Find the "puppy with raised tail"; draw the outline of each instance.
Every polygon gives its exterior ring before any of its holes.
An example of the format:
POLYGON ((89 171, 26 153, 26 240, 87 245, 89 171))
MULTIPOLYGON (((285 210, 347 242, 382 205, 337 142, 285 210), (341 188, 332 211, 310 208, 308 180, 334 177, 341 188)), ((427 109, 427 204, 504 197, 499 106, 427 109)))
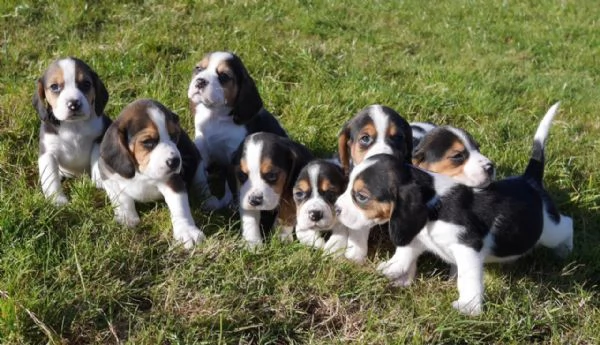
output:
POLYGON ((273 220, 282 227, 280 237, 284 240, 291 240, 296 219, 296 209, 292 194, 294 184, 301 170, 313 157, 310 151, 302 145, 289 139, 268 132, 259 132, 251 135, 246 138, 239 152, 240 158, 236 167, 236 174, 239 185, 240 214, 242 223, 242 235, 250 248, 262 244, 263 239, 262 232, 268 232, 273 226, 273 220))
POLYGON ((528 252, 537 245, 553 248, 560 256, 570 253, 573 247, 573 219, 560 214, 543 185, 544 161, 544 145, 552 120, 558 109, 558 103, 551 107, 542 120, 534 137, 532 155, 523 175, 492 182, 484 189, 468 187, 447 176, 433 173, 417 168, 389 155, 376 155, 364 161, 352 171, 347 189, 336 203, 338 218, 347 226, 355 231, 365 231, 374 225, 389 222, 389 233, 397 249, 392 258, 378 266, 378 270, 400 285, 409 285, 415 276, 417 258, 425 251, 433 253, 445 261, 457 267, 457 282, 459 297, 452 305, 463 314, 476 315, 482 313, 483 295, 483 263, 488 262, 500 262, 514 260, 528 252))
POLYGON ((235 54, 228 52, 213 52, 208 54, 195 66, 192 78, 188 88, 188 96, 191 110, 194 115, 195 131, 195 143, 203 158, 204 169, 221 172, 221 176, 227 176, 227 185, 222 177, 219 181, 225 186, 225 195, 219 200, 213 197, 205 202, 205 209, 217 209, 228 205, 232 200, 232 190, 236 186, 232 159, 239 146, 248 135, 261 131, 273 133, 277 135, 287 137, 286 133, 274 116, 264 109, 262 100, 254 81, 249 74, 241 59, 235 54))
POLYGON ((39 144, 39 155, 38 162, 41 187, 45 197, 57 205, 68 204, 68 199, 63 192, 60 179, 90 174, 97 187, 102 187, 97 167, 100 142, 111 121, 103 112, 108 100, 108 93, 101 79, 86 63, 76 58, 69 57, 54 61, 37 81, 37 88, 33 98, 33 105, 37 112, 41 121, 39 144))
POLYGON ((101 145, 99 167, 104 187, 115 209, 115 218, 117 222, 132 227, 137 225, 140 221, 135 205, 135 201, 144 202, 164 199, 168 206, 171 216, 174 238, 188 248, 202 241, 205 237, 201 230, 197 228, 191 214, 188 197, 188 188, 206 187, 205 176, 198 171, 201 156, 191 140, 180 126, 178 116, 159 102, 147 98, 133 102, 126 106, 118 117, 109 128, 101 145))

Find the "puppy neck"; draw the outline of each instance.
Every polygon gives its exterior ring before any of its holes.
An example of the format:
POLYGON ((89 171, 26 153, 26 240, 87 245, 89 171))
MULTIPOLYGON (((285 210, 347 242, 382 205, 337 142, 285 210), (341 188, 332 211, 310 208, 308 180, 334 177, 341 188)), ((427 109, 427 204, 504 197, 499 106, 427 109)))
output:
POLYGON ((232 119, 232 115, 233 107, 223 106, 209 107, 202 103, 198 103, 195 107, 195 119, 201 118, 199 119, 211 118, 213 119, 217 118, 232 119))

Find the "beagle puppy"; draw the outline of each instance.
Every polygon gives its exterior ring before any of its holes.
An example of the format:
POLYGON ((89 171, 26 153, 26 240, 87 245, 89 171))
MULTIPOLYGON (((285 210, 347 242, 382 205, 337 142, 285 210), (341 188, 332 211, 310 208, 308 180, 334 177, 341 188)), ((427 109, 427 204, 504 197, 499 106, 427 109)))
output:
POLYGON ((282 227, 281 238, 290 241, 296 220, 296 209, 292 194, 294 184, 301 170, 313 157, 310 151, 302 145, 289 139, 267 132, 253 133, 245 139, 239 153, 240 158, 235 169, 239 187, 240 214, 242 225, 242 236, 250 247, 254 247, 262 243, 261 227, 265 233, 272 229, 274 220, 282 227))
POLYGON ((101 183, 97 168, 100 142, 111 121, 103 112, 109 96, 105 86, 96 73, 84 62, 76 58, 69 57, 54 61, 37 81, 37 87, 33 97, 33 106, 36 110, 41 121, 39 140, 39 156, 38 161, 40 182, 44 195, 56 205, 63 205, 69 202, 62 189, 61 179, 75 177, 89 173, 98 188, 101 183))
POLYGON ((198 170, 201 157, 192 141, 180 126, 178 116, 159 102, 148 99, 141 99, 131 103, 124 108, 119 116, 108 129, 100 148, 99 168, 104 187, 115 209, 115 218, 118 223, 131 227, 136 226, 140 221, 135 205, 135 201, 146 202, 163 198, 169 207, 173 228, 174 238, 188 248, 202 241, 205 237, 201 230, 196 227, 190 209, 187 189, 199 185, 204 186, 207 182, 198 170))
POLYGON ((201 61, 196 64, 188 90, 188 95, 191 111, 194 115, 195 131, 195 143, 205 161, 205 167, 212 171, 226 172, 228 185, 222 179, 220 183, 225 184, 225 194, 221 200, 213 199, 204 206, 209 209, 217 209, 225 206, 231 202, 232 198, 231 189, 235 188, 235 177, 232 170, 232 159, 236 151, 244 139, 250 134, 262 131, 273 133, 284 137, 288 136, 274 116, 264 109, 262 100, 254 81, 249 74, 241 59, 235 54, 228 52, 213 52, 206 55, 201 61))
POLYGON ((418 143, 413 147, 412 164, 429 171, 449 176, 468 186, 484 188, 495 179, 495 167, 491 160, 480 153, 479 145, 469 133, 462 129, 450 126, 444 126, 438 127, 429 123, 411 123, 413 138, 413 143, 418 143))
POLYGON ((372 105, 365 108, 359 112, 343 125, 338 137, 338 155, 343 168, 346 174, 348 174, 352 164, 357 165, 369 156, 381 153, 392 154, 410 163, 412 148, 412 132, 409 123, 395 111, 387 106, 377 105, 372 105))
POLYGON ((301 243, 318 248, 324 248, 326 252, 335 253, 346 248, 348 229, 337 220, 334 208, 335 202, 344 191, 346 187, 347 179, 341 167, 328 160, 318 159, 312 161, 301 170, 299 174, 293 189, 293 196, 296 206, 296 225, 295 230, 296 236, 301 243), (325 231, 333 231, 326 243, 320 234, 325 231))
POLYGON ((530 251, 538 244, 554 249, 560 255, 564 256, 571 252, 573 247, 573 219, 560 214, 543 185, 544 161, 544 144, 553 118, 558 108, 558 103, 551 107, 541 122, 534 137, 532 156, 523 175, 492 182, 484 189, 469 187, 447 176, 426 171, 405 163, 390 155, 377 155, 366 160, 352 171, 348 187, 336 203, 339 220, 354 231, 364 231, 377 224, 389 223, 389 233, 396 247, 396 251, 392 258, 380 264, 378 270, 400 285, 409 285, 415 276, 417 258, 425 251, 433 253, 445 261, 456 266, 459 297, 452 306, 463 314, 476 315, 481 313, 483 300, 483 262, 502 262, 514 260, 530 251))

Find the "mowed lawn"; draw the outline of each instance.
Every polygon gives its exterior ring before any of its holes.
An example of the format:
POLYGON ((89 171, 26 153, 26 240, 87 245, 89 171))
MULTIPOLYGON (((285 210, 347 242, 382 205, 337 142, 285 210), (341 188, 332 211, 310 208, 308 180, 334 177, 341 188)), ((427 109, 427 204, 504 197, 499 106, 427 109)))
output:
POLYGON ((595 0, 564 1, 363 1, 113 1, 4 1, 0 5, 0 344, 446 344, 596 344, 600 342, 600 176, 597 171, 600 164, 600 8, 595 0), (335 152, 337 133, 343 122, 368 104, 380 103, 394 108, 408 120, 450 124, 467 129, 481 144, 482 152, 496 162, 500 178, 522 172, 528 160, 533 135, 542 115, 556 101, 562 102, 547 143, 546 185, 562 213, 573 217, 575 226, 575 252, 563 261, 541 247, 513 264, 485 266, 485 312, 479 317, 464 317, 450 307, 457 294, 455 282, 447 280, 448 266, 431 256, 420 258, 418 280, 409 288, 392 287, 374 268, 390 255, 384 231, 375 236, 369 261, 361 267, 296 244, 286 244, 273 237, 260 252, 246 252, 239 236, 239 218, 227 212, 202 213, 198 197, 191 200, 196 222, 203 227, 209 239, 189 252, 174 245, 167 206, 162 202, 137 205, 143 222, 134 230, 117 225, 107 198, 86 176, 64 182, 71 204, 57 209, 43 199, 37 176, 38 119, 31 102, 37 79, 54 58, 76 55, 95 68, 110 92, 106 113, 114 119, 125 105, 138 98, 155 98, 181 115, 183 126, 193 135, 193 118, 188 107, 187 90, 194 64, 212 50, 230 50, 240 55, 257 83, 267 109, 276 114, 291 136, 323 157, 335 152))

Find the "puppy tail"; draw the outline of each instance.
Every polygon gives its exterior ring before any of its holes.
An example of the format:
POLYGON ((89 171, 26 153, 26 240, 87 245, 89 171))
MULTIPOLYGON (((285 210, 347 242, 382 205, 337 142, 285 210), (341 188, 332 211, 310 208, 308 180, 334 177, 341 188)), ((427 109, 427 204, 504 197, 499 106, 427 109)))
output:
POLYGON ((558 110, 560 102, 557 102, 547 111, 539 125, 535 134, 533 143, 532 154, 529 162, 525 171, 524 176, 534 179, 535 181, 542 182, 544 170, 544 145, 550 129, 552 121, 558 110))

